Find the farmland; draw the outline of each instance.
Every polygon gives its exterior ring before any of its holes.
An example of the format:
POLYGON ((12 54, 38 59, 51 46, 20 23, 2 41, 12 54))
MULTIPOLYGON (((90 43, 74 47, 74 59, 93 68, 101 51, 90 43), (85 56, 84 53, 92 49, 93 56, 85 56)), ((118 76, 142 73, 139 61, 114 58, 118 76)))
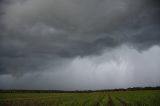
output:
POLYGON ((93 92, 85 93, 87 92, 75 93, 16 93, 18 92, 12 93, 0 93, 0 106, 160 106, 160 90, 141 90, 137 91, 124 91, 104 92, 93 92))

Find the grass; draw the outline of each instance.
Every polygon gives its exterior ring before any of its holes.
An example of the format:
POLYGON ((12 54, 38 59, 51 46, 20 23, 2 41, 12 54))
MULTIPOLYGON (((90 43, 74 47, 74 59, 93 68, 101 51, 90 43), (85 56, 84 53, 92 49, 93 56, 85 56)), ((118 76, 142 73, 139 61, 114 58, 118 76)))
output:
POLYGON ((160 91, 129 91, 125 92, 118 92, 112 93, 112 96, 117 97, 124 101, 128 104, 135 106, 160 106, 160 91))
POLYGON ((123 102, 131 106, 160 106, 160 91, 158 90, 153 90, 155 91, 149 90, 151 91, 126 91, 108 92, 102 92, 84 93, 0 93, 0 106, 109 106, 108 102, 109 100, 109 95, 111 96, 114 106, 124 106, 123 102))

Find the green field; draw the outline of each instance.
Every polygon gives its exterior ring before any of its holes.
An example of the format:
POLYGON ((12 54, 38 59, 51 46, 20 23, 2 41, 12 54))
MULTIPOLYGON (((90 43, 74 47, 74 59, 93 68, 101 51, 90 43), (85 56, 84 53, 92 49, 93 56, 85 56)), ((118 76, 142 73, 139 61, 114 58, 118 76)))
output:
POLYGON ((101 92, 83 93, 0 93, 0 106, 160 106, 160 90, 149 90, 147 91, 125 91, 107 92, 101 92))

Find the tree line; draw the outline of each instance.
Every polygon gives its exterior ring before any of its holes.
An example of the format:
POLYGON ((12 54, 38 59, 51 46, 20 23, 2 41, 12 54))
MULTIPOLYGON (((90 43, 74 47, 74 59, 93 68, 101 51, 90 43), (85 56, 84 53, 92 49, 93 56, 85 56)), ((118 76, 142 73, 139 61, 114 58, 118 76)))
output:
POLYGON ((145 90, 160 90, 160 86, 156 86, 158 87, 134 87, 123 89, 125 88, 114 89, 110 89, 96 90, 76 90, 72 91, 58 90, 29 90, 15 89, 7 89, 9 90, 0 89, 0 93, 85 93, 100 92, 106 92, 121 91, 130 91, 145 90))

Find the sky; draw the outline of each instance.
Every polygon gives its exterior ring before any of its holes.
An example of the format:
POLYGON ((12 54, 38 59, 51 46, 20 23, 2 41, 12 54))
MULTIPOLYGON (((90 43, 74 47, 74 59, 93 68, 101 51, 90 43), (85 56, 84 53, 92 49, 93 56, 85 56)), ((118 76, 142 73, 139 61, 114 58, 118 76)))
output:
POLYGON ((160 4, 159 0, 0 0, 0 89, 26 89, 49 90, 87 90, 108 89, 134 87, 159 86, 160 84, 160 18, 160 4))

